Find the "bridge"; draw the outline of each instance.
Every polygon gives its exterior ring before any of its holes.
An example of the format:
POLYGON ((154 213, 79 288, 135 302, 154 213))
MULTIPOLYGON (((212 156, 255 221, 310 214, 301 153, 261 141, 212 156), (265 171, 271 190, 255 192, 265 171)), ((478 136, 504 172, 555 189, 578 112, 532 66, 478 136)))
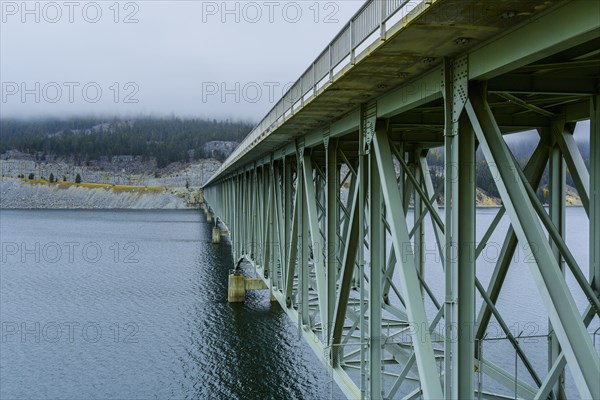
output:
POLYGON ((564 399, 569 384, 582 399, 600 399, 600 360, 593 336, 587 329, 600 313, 600 2, 591 0, 427 0, 368 0, 203 187, 208 214, 218 217, 230 236, 234 259, 250 263, 348 398, 501 399, 505 398, 564 399), (518 248, 529 249, 527 266, 534 294, 541 299, 547 332, 541 351, 528 349, 518 332, 513 332, 497 303, 511 274, 512 257, 518 248), (578 261, 565 238, 566 213, 565 199, 567 170, 571 176, 589 220, 589 243, 582 243, 590 256, 578 261), (476 236, 476 151, 482 151, 503 203, 490 223, 476 236), (510 222, 488 280, 481 282, 475 268, 502 219, 510 222), (499 326, 508 353, 515 354, 514 369, 501 365, 497 354, 481 348, 492 320, 499 326), (537 130, 540 142, 524 165, 513 157, 505 138, 537 130), (590 119, 590 168, 573 138, 576 123, 590 119), (444 160, 442 185, 436 185, 426 157, 432 148, 441 148, 444 160), (426 235, 436 242, 437 269, 426 268, 426 235), (549 171, 547 208, 536 195, 546 167, 549 171), (583 310, 575 301, 576 295, 586 299, 583 310), (533 359, 543 354, 543 366, 533 359))

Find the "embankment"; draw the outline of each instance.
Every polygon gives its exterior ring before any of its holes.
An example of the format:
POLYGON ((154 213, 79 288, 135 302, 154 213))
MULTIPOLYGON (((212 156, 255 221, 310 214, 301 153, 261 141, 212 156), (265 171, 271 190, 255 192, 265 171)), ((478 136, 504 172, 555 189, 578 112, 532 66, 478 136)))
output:
POLYGON ((185 198, 169 190, 153 188, 122 188, 99 185, 95 186, 89 185, 34 183, 26 182, 19 179, 5 179, 0 182, 0 208, 35 209, 39 208, 58 209, 118 209, 122 208, 131 209, 176 209, 188 207, 185 198))

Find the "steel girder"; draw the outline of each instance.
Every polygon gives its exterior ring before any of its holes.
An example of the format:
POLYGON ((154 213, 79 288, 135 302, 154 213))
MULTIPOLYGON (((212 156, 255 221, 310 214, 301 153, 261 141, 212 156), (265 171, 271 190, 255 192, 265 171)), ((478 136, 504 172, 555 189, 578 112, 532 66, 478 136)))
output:
MULTIPOLYGON (((538 286, 550 311, 550 318, 556 339, 550 351, 549 370, 538 390, 476 353, 476 340, 485 329, 492 314, 501 323, 502 317, 495 305, 504 280, 493 276, 487 291, 474 276, 474 261, 483 245, 475 246, 473 231, 474 182, 473 175, 474 130, 487 158, 508 176, 498 182, 512 225, 498 262, 505 276, 516 241, 529 240, 524 229, 539 223, 525 186, 517 190, 520 181, 514 175, 515 163, 506 152, 498 154, 503 142, 481 95, 471 94, 466 108, 473 126, 464 116, 451 123, 447 168, 446 223, 441 226, 431 217, 437 244, 449 243, 440 271, 446 270, 446 282, 456 279, 456 297, 446 295, 444 308, 428 287, 427 280, 416 266, 411 238, 417 225, 424 223, 424 214, 439 214, 425 156, 411 157, 411 165, 407 165, 399 146, 391 142, 386 124, 378 122, 374 130, 362 133, 370 144, 352 163, 335 145, 326 149, 328 158, 322 166, 316 166, 310 152, 298 145, 297 157, 284 157, 268 165, 247 170, 206 191, 206 197, 213 210, 230 229, 234 254, 251 261, 291 316, 299 322, 300 330, 331 370, 334 379, 349 397, 390 398, 401 393, 418 379, 421 394, 430 399, 442 395, 440 381, 445 381, 445 398, 461 398, 476 391, 471 368, 478 365, 482 372, 506 387, 517 383, 518 396, 544 398, 553 391, 560 396, 560 378, 565 367, 571 367, 582 395, 595 396, 594 377, 597 359, 585 329, 597 311, 591 304, 586 318, 559 306, 570 303, 569 291, 556 262, 567 255, 554 239, 549 242, 542 230, 528 232, 545 251, 539 263, 554 262, 554 270, 539 270, 538 286), (414 219, 416 226, 410 229, 403 209, 407 203, 399 194, 409 190, 426 205, 414 219), (423 338, 416 326, 435 328, 449 309, 456 313, 456 319, 444 318, 446 336, 431 332, 423 338), (424 296, 439 304, 435 320, 426 317, 423 306, 424 296), (484 300, 479 319, 475 319, 474 300, 476 286, 484 300), (453 321, 458 329, 458 341, 449 340, 453 321), (438 361, 443 359, 452 371, 440 370, 438 361), (440 340, 447 344, 444 358, 442 349, 433 343, 440 340), (390 290, 391 301, 384 301, 385 286, 390 290), (397 342, 404 332, 412 340, 397 342), (345 180, 340 179, 340 167, 347 171, 345 180), (355 371, 359 371, 366 379, 357 379, 355 371), (328 246, 332 241, 340 243, 333 249, 328 246), (447 279, 453 267, 456 275, 447 279), (362 175, 367 185, 359 184, 362 175), (403 171, 399 176, 395 164, 403 171)), ((558 123, 542 132, 552 144, 550 151, 541 143, 522 174, 535 188, 550 154, 550 167, 554 169, 551 194, 562 193, 561 163, 574 166, 578 187, 594 187, 593 182, 585 182, 579 154, 571 144, 572 127, 563 129, 558 123)), ((560 206, 552 205, 549 218, 556 227, 561 227, 565 212, 560 206)), ((524 363, 528 363, 527 356, 513 336, 513 344, 524 363)), ((596 204, 590 194, 590 213, 596 204)), ((489 230, 493 231, 500 218, 496 218, 489 230)), ((531 368, 531 376, 544 373, 531 368)))
POLYGON ((536 263, 530 264, 532 275, 548 310, 549 317, 572 371, 582 398, 599 398, 598 376, 600 376, 600 362, 579 313, 559 266, 540 224, 520 176, 514 173, 514 162, 497 126, 492 113, 485 99, 486 93, 484 88, 479 88, 471 94, 466 106, 469 117, 488 163, 496 166, 501 177, 497 184, 505 206, 511 218, 512 225, 520 241, 536 247, 533 253, 536 263))
MULTIPOLYGON (((599 37, 599 22, 591 16, 598 5, 583 1, 567 1, 527 24, 417 76, 411 83, 389 91, 324 127, 313 130, 213 181, 204 191, 210 208, 230 230, 233 255, 252 264, 348 398, 463 398, 467 397, 504 398, 473 381, 473 368, 520 398, 550 399, 564 396, 565 368, 569 368, 581 397, 600 398, 600 361, 585 327, 598 318, 600 269, 600 97, 590 84, 598 81, 594 75, 558 81, 550 75, 529 77, 538 62, 550 69, 562 64, 551 57, 599 37), (548 368, 540 368, 511 329, 498 304, 518 244, 537 246, 530 272, 549 317, 548 368), (587 278, 565 242, 564 188, 566 169, 572 177, 590 221, 589 270, 587 278), (498 176, 496 182, 503 204, 479 243, 475 243, 475 208, 474 155, 477 144, 498 176), (480 349, 494 318, 526 371, 517 377, 480 349), (512 131, 522 126, 539 128, 541 141, 522 172, 503 140, 498 124, 512 131), (495 230, 506 216, 510 224, 486 288, 474 267, 495 230), (442 214, 425 155, 432 142, 445 148, 444 209, 442 214), (589 170, 573 138, 574 121, 591 118, 589 170), (424 258, 425 222, 429 217, 439 258, 436 268, 429 268, 424 258), (534 196, 547 165, 550 171, 548 213, 534 196), (573 290, 581 290, 589 301, 582 316, 573 302, 573 290), (577 289, 567 285, 566 271, 576 278, 577 289), (443 282, 443 294, 431 288, 435 282, 443 282), (414 131, 408 136, 397 132, 408 127, 414 131), (567 16, 572 21, 554 29, 567 16), (490 92, 485 91, 485 80, 490 78, 490 92), (407 218, 412 201, 413 217, 407 218)), ((571 60, 568 69, 584 68, 592 61, 571 60)))
MULTIPOLYGON (((484 373, 506 386, 512 385, 516 377, 494 365, 493 360, 481 359, 475 353, 475 334, 460 335, 457 343, 432 333, 423 340, 415 326, 434 328, 448 308, 440 306, 435 322, 426 317, 423 308, 423 292, 434 298, 415 265, 408 226, 399 189, 411 181, 414 194, 430 201, 429 207, 422 207, 422 213, 438 213, 424 157, 411 169, 397 158, 402 155, 395 143, 389 143, 389 131, 379 123, 372 133, 370 149, 356 159, 368 162, 363 169, 340 161, 316 167, 310 153, 299 146, 297 160, 286 157, 267 166, 243 172, 220 185, 207 189, 206 196, 212 208, 231 229, 236 255, 252 261, 260 274, 269 275, 268 282, 275 296, 301 327, 301 331, 331 370, 335 380, 349 397, 387 398, 401 393, 404 386, 411 387, 417 378, 425 398, 441 396, 440 380, 453 374, 440 371, 437 360, 442 360, 441 348, 432 345, 431 341, 442 340, 456 349, 456 353, 446 352, 451 368, 456 365, 457 399, 475 392, 471 369, 478 364, 484 373), (326 239, 339 241, 340 251, 322 250, 326 239), (397 301, 384 302, 384 283, 388 284, 397 301), (394 163, 408 167, 406 180, 395 171, 394 163), (400 259, 395 273, 389 274, 389 259, 400 259), (339 166, 348 170, 347 179, 340 183, 339 166), (394 340, 409 331, 410 344, 394 340), (317 188, 326 191, 327 198, 323 205, 317 188), (361 246, 359 221, 361 214, 364 228, 361 246), (330 277, 335 274, 335 292, 331 293, 330 277), (333 299, 333 313, 328 313, 330 304, 320 299, 333 299), (357 366, 367 379, 356 379, 357 366), (415 179, 414 167, 419 168, 422 180, 415 179), (384 244, 389 238, 393 242, 390 250, 384 244), (357 253, 362 253, 366 261, 357 260, 357 253), (329 181, 328 169, 337 177, 329 181), (344 185, 350 186, 344 201, 344 185), (277 264, 281 269, 280 275, 275 274, 277 264), (359 197, 361 186, 367 191, 359 197), (367 185, 360 185, 362 175, 367 185)), ((448 173, 447 178, 457 177, 454 213, 452 201, 445 217, 456 215, 457 235, 454 243, 474 243, 464 252, 457 250, 457 297, 455 303, 446 298, 446 304, 456 308, 458 327, 466 326, 485 331, 481 318, 476 326, 472 293, 477 282, 473 269, 476 250, 472 234, 474 219, 472 214, 474 183, 468 155, 474 153, 474 135, 469 133, 470 125, 463 116, 457 124, 456 154, 450 149, 450 160, 459 160, 455 175, 448 173)), ((595 359, 593 349, 575 349, 568 335, 578 335, 584 343, 586 321, 575 313, 559 310, 551 318, 554 329, 564 330, 556 335, 561 346, 552 352, 551 367, 539 390, 517 379, 518 395, 525 397, 544 397, 556 383, 564 367, 575 364, 574 375, 579 377, 578 388, 595 396, 593 382, 585 379, 585 369, 593 376, 595 359), (572 325, 565 330, 563 317, 572 325)), ((492 151, 488 139, 501 148, 500 132, 482 128, 478 119, 487 118, 487 123, 493 128, 493 116, 489 112, 482 117, 474 111, 482 112, 480 99, 472 96, 466 104, 485 154, 497 165, 497 152, 492 151)), ((520 189, 519 207, 512 203, 514 194, 505 189, 504 202, 518 237, 524 225, 540 224, 533 216, 526 222, 521 219, 522 206, 530 202, 524 189, 520 189)), ((526 168, 527 179, 535 184, 548 158, 541 145, 526 168)), ((563 275, 555 273, 553 278, 538 281, 539 290, 556 292, 555 286, 562 287, 557 302, 568 303, 563 275)), ((499 284, 495 290, 478 288, 485 300, 483 309, 501 319, 494 305, 503 280, 493 278, 490 285, 499 284)), ((547 243, 547 261, 563 255, 553 241, 547 242, 546 236, 538 230, 537 239, 547 243)), ((434 223, 439 242, 444 243, 453 229, 434 223)), ((503 165, 515 166, 504 152, 503 165)), ((560 208, 549 216, 558 227, 560 217, 552 217, 560 208)), ((452 268, 448 259, 441 267, 447 271, 452 268)), ((572 153, 563 157, 568 162, 578 156, 572 153)), ((423 216, 416 216, 416 224, 423 223, 423 216)), ((445 397, 452 398, 452 390, 446 390, 445 397)), ((506 243, 514 242, 509 233, 506 243)), ((454 168, 449 161, 447 170, 454 168)))

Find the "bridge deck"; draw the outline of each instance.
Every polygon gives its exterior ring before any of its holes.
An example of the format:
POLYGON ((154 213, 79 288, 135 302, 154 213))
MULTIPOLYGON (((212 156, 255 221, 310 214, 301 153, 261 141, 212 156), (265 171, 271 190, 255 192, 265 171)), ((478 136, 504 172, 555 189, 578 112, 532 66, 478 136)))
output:
MULTIPOLYGON (((484 3, 470 0, 439 0, 423 2, 407 2, 406 9, 400 7, 395 18, 402 18, 387 28, 383 35, 378 31, 368 36, 363 43, 352 45, 359 50, 367 43, 372 42, 351 60, 349 53, 339 64, 328 70, 320 85, 301 88, 302 76, 240 145, 232 155, 209 181, 207 186, 227 173, 265 156, 291 142, 340 119, 358 109, 360 105, 382 97, 395 88, 409 87, 409 91, 440 97, 439 86, 442 80, 441 73, 430 82, 411 87, 411 83, 432 71, 439 71, 444 58, 452 59, 460 54, 475 53, 491 39, 500 37, 524 22, 536 24, 535 18, 562 1, 516 0, 484 3)), ((563 88, 575 89, 586 95, 592 94, 593 88, 584 77, 594 77, 598 67, 596 62, 580 65, 588 68, 582 76, 582 68, 565 67, 556 61, 555 67, 542 68, 542 80, 561 79, 563 88)), ((511 72, 521 78, 513 92, 520 93, 535 85, 536 76, 540 71, 531 66, 522 71, 515 70, 515 64, 510 63, 511 72)), ((492 59, 487 66, 485 60, 478 69, 469 75, 469 79, 489 79, 505 72, 505 65, 499 65, 492 59)), ((503 86, 511 76, 491 82, 493 91, 495 84, 501 92, 507 91, 503 86)), ((306 70, 310 73, 317 60, 306 70)), ((442 143, 439 134, 434 143, 442 143)), ((558 95, 564 95, 563 90, 557 90, 558 95)), ((329 44, 322 54, 328 53, 329 44)), ((364 13, 365 6, 357 14, 364 13)), ((339 35, 332 42, 339 40, 339 35)), ((595 46, 597 42, 588 45, 595 46)))
POLYGON ((550 399, 570 397, 600 398, 600 356, 590 337, 600 321, 600 1, 522 0, 518 1, 444 0, 422 1, 369 0, 204 187, 209 214, 216 213, 229 228, 234 258, 250 261, 348 398, 523 398, 550 399), (531 290, 536 291, 543 308, 531 311, 540 318, 548 351, 532 350, 515 337, 497 303, 518 263, 512 257, 518 249, 531 257, 519 266, 528 270, 531 290), (565 242, 567 172, 577 191, 589 220, 588 258, 582 263, 565 242), (476 243, 476 168, 488 168, 502 205, 483 235, 476 243), (540 140, 524 167, 513 156, 502 135, 537 129, 540 140), (518 372, 498 354, 484 350, 491 321, 495 321, 508 349, 518 362, 518 372), (573 136, 576 122, 590 119, 588 164, 573 136), (427 157, 431 147, 443 147, 444 175, 429 168, 427 157), (492 263, 481 257, 494 234, 505 237, 492 263), (426 221, 432 225, 427 234, 435 240, 436 265, 426 258, 426 221), (508 232, 496 232, 504 217, 511 223, 508 232), (475 272, 484 266, 490 270, 489 282, 475 272), (485 157, 486 166, 476 165, 476 149, 485 157), (542 189, 548 210, 535 192, 542 189))

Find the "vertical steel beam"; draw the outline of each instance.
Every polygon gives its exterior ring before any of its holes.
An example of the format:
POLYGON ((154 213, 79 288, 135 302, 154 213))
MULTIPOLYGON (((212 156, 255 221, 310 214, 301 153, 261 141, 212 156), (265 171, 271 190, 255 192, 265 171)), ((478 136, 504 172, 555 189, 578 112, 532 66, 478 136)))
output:
POLYGON ((249 214, 250 216, 249 207, 250 197, 248 194, 250 193, 248 183, 248 174, 245 170, 242 175, 241 187, 242 193, 246 193, 246 196, 243 196, 243 200, 242 204, 243 208, 241 215, 242 221, 243 236, 243 240, 240 244, 240 255, 245 256, 249 251, 248 245, 249 243, 249 214))
POLYGON ((309 299, 308 295, 309 285, 308 260, 309 245, 308 236, 308 216, 307 203, 304 194, 304 186, 302 170, 303 168, 303 157, 304 149, 302 144, 297 151, 297 167, 298 175, 296 185, 296 200, 298 204, 298 230, 299 236, 298 245, 298 264, 299 286, 298 290, 299 300, 300 320, 301 324, 306 326, 310 324, 309 313, 309 299))
POLYGON ((296 231, 292 233, 293 216, 295 209, 292 202, 292 174, 291 157, 284 157, 283 166, 283 216, 284 222, 283 226, 284 248, 284 254, 285 258, 282 264, 284 266, 283 271, 284 292, 288 306, 291 306, 291 298, 288 289, 288 274, 290 270, 290 258, 292 246, 291 242, 293 237, 297 237, 297 224, 296 227, 296 231))
MULTIPOLYGON (((424 180, 425 187, 424 190, 430 200, 437 190, 434 188, 433 183, 428 165, 426 154, 422 152, 420 159, 420 165, 424 180)), ((444 260, 445 235, 442 229, 435 221, 433 217, 431 219, 434 233, 442 265, 445 265, 444 260)), ((434 212, 439 216, 439 209, 437 199, 437 197, 433 197, 433 202, 431 205, 434 212)))
POLYGON ((231 208, 231 221, 229 221, 230 235, 232 246, 232 250, 234 258, 235 262, 239 256, 238 245, 239 240, 238 235, 239 219, 238 215, 239 211, 239 201, 240 199, 238 191, 238 185, 239 175, 237 175, 232 178, 231 187, 231 198, 230 202, 231 208))
POLYGON ((577 308, 559 268, 535 211, 519 176, 512 169, 514 165, 512 158, 487 102, 485 88, 481 87, 471 92, 466 107, 470 119, 488 163, 496 165, 501 177, 497 182, 497 186, 519 240, 535 247, 533 255, 537 264, 529 266, 556 333, 574 377, 576 384, 581 396, 587 398, 600 398, 600 389, 598 385, 598 376, 600 376, 600 363, 578 312, 577 308))
POLYGON ((255 181, 255 198, 257 213, 254 223, 254 228, 256 237, 255 252, 255 259, 258 265, 263 265, 263 223, 264 219, 263 210, 265 207, 265 199, 263 191, 262 176, 261 168, 256 166, 255 181))
POLYGON ((276 274, 276 285, 278 289, 281 289, 283 285, 283 273, 286 256, 285 252, 284 225, 284 220, 282 206, 282 186, 280 178, 280 163, 276 162, 273 166, 271 179, 273 180, 273 192, 275 219, 275 224, 274 235, 276 239, 273 250, 274 252, 274 266, 273 268, 276 274))
MULTIPOLYGON (((422 198, 416 186, 423 187, 423 176, 421 168, 420 169, 421 148, 417 147, 411 155, 411 159, 415 178, 417 183, 414 190, 413 195, 414 206, 413 211, 413 218, 415 226, 415 232, 413 237, 415 257, 415 266, 421 277, 425 280, 425 262, 424 258, 425 232, 423 222, 421 215, 424 211, 423 205, 423 201, 428 201, 428 198, 422 198)), ((424 297, 424 288, 421 286, 421 293, 423 299, 424 297)))
POLYGON ((333 362, 336 367, 339 363, 342 354, 340 345, 341 341, 352 280, 354 274, 358 243, 359 241, 359 220, 358 216, 359 210, 358 197, 359 186, 356 182, 352 185, 353 189, 349 195, 350 207, 350 213, 348 219, 348 228, 345 240, 344 250, 340 274, 339 285, 333 322, 332 342, 333 362))
POLYGON ((272 173, 273 164, 272 162, 267 165, 263 166, 263 181, 264 187, 263 196, 263 200, 266 204, 263 216, 264 220, 263 229, 263 266, 265 275, 269 280, 272 286, 274 279, 274 269, 273 256, 274 250, 273 245, 275 236, 274 235, 274 210, 275 206, 274 197, 274 183, 271 178, 273 174, 272 173))
POLYGON ((475 326, 475 189, 476 185, 475 178, 475 135, 467 119, 463 117, 459 122, 458 146, 459 158, 458 173, 459 177, 458 190, 458 282, 458 324, 459 328, 458 343, 458 399, 467 399, 474 396, 474 384, 473 373, 475 326))
MULTIPOLYGON (((413 324, 421 329, 429 327, 421 294, 420 286, 414 262, 414 255, 410 246, 409 234, 404 211, 400 206, 401 202, 389 142, 385 129, 376 129, 373 140, 378 169, 382 183, 382 189, 389 220, 393 245, 397 260, 400 264, 400 285, 406 304, 409 323, 413 324)), ((430 335, 426 332, 420 337, 412 337, 418 371, 424 398, 437 399, 442 398, 442 390, 437 370, 430 335)))
POLYGON ((371 399, 379 399, 383 398, 382 375, 382 302, 383 297, 382 290, 382 267, 385 260, 385 234, 382 219, 383 208, 382 207, 381 184, 375 157, 372 151, 369 156, 369 253, 370 257, 369 274, 369 303, 368 309, 369 321, 369 394, 371 399))
POLYGON ((298 251, 300 246, 302 246, 298 239, 299 233, 299 218, 301 217, 302 197, 300 197, 303 192, 296 191, 293 208, 289 242, 287 256, 287 266, 285 276, 285 288, 284 293, 286 297, 286 305, 291 308, 292 304, 292 300, 294 277, 296 270, 296 266, 298 262, 298 251))
POLYGON ((593 287, 597 293, 600 293, 600 96, 595 96, 591 98, 590 107, 590 116, 591 120, 590 129, 590 219, 589 223, 590 229, 590 244, 589 248, 590 254, 590 282, 593 282, 593 287))
MULTIPOLYGON (((398 184, 400 198, 403 199, 403 206, 405 210, 408 210, 410 200, 411 186, 412 182, 407 176, 405 180, 406 174, 401 161, 400 173, 398 178, 399 186, 398 184)), ((383 294, 384 302, 389 305, 389 292, 394 274, 396 263, 395 253, 391 251, 388 258, 386 273, 386 278, 384 281, 383 294)), ((404 161, 405 154, 404 147, 404 142, 401 142, 397 147, 397 152, 396 157, 400 160, 404 161)))
POLYGON ((326 319, 323 323, 325 343, 331 344, 333 319, 335 311, 336 287, 336 277, 338 268, 337 257, 338 227, 338 185, 337 139, 328 139, 326 145, 326 174, 327 178, 326 185, 326 264, 326 302, 327 306, 326 315, 326 319))
MULTIPOLYGON (((398 179, 399 183, 399 193, 401 198, 404 199, 405 183, 405 173, 404 171, 401 167, 398 179)), ((404 157, 405 153, 405 143, 403 142, 399 142, 396 147, 398 151, 398 153, 397 157, 404 157)), ((407 207, 404 208, 407 209, 407 207)))
POLYGON ((445 230, 445 300, 444 304, 445 328, 446 333, 444 344, 444 399, 458 399, 458 344, 456 340, 458 336, 457 287, 458 278, 457 274, 458 264, 457 251, 458 227, 458 119, 462 111, 460 105, 465 103, 458 91, 460 87, 458 76, 458 62, 445 59, 443 80, 445 125, 444 129, 445 143, 445 230))
MULTIPOLYGON (((566 173, 565 162, 559 144, 556 138, 564 135, 564 123, 561 121, 555 121, 550 130, 546 129, 541 130, 543 136, 541 140, 549 141, 549 184, 548 193, 549 211, 550 219, 557 229, 561 237, 565 237, 565 229, 566 173)), ((550 372, 561 351, 558 340, 550 322, 549 323, 549 342, 548 367, 550 372)), ((564 373, 560 373, 558 377, 557 382, 553 388, 554 398, 561 399, 567 398, 564 389, 564 373)), ((550 239, 551 248, 564 276, 564 271, 563 260, 558 246, 550 239)))
POLYGON ((326 296, 326 279, 325 264, 322 256, 323 242, 319 227, 316 202, 317 196, 313 179, 313 168, 310 154, 305 151, 303 163, 303 173, 305 198, 307 203, 307 213, 306 217, 310 228, 310 233, 312 248, 313 262, 316 278, 320 319, 323 327, 327 324, 326 313, 327 309, 326 296))
POLYGON ((243 232, 244 220, 241 216, 242 216, 244 212, 244 208, 243 204, 244 200, 244 196, 241 196, 242 190, 241 186, 242 184, 243 175, 239 173, 236 177, 236 185, 235 190, 236 202, 235 204, 237 209, 236 212, 236 239, 235 248, 236 252, 235 256, 236 260, 235 261, 241 257, 241 246, 243 242, 244 238, 243 232))
POLYGON ((258 227, 259 199, 258 176, 256 164, 251 173, 252 175, 251 181, 252 191, 252 202, 250 212, 252 216, 251 227, 251 256, 254 260, 258 260, 259 249, 259 245, 257 242, 260 233, 258 227))
POLYGON ((239 187, 238 196, 240 196, 240 205, 241 209, 238 215, 240 220, 239 227, 239 241, 238 245, 239 253, 239 257, 243 256, 245 252, 245 245, 248 241, 247 232, 247 209, 248 195, 242 195, 242 193, 248 193, 246 190, 246 173, 242 172, 240 175, 239 187))
POLYGON ((366 337, 364 328, 364 314, 363 305, 365 292, 364 287, 365 246, 364 244, 365 232, 365 210, 368 186, 368 152, 366 140, 366 125, 367 121, 366 117, 367 109, 367 105, 361 105, 361 116, 359 132, 358 171, 358 206, 358 239, 357 243, 358 247, 358 275, 355 279, 355 283, 359 286, 359 308, 360 344, 360 383, 361 397, 365 398, 367 393, 366 376, 365 366, 366 362, 365 351, 366 353, 365 344, 366 337))

